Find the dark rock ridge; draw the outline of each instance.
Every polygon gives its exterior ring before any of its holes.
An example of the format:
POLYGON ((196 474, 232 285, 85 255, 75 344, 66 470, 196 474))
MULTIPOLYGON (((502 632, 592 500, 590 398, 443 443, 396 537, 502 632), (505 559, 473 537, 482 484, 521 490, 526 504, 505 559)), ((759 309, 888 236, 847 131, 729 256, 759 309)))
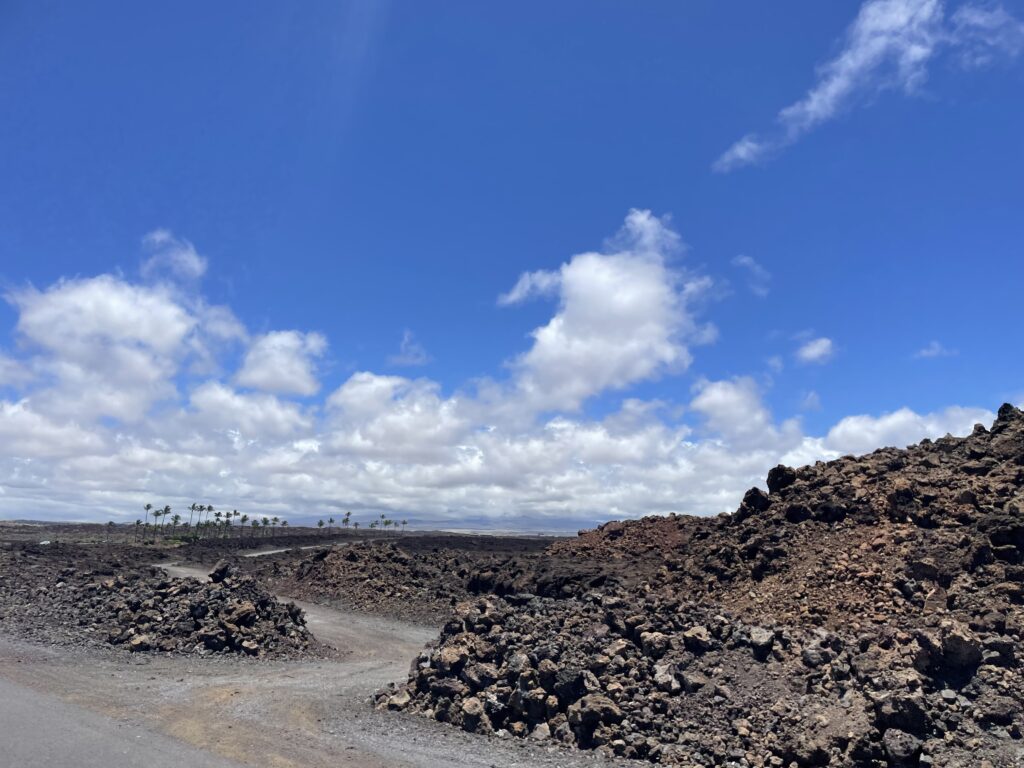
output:
POLYGON ((509 564, 488 577, 501 593, 463 602, 445 625, 436 646, 414 661, 407 684, 378 694, 380 707, 413 711, 473 732, 552 740, 568 746, 667 764, 694 766, 919 766, 1010 768, 1024 763, 1024 413, 1006 404, 990 430, 978 425, 970 436, 927 441, 904 450, 887 449, 796 469, 778 466, 768 474, 768 493, 752 488, 735 514, 709 519, 670 517, 609 524, 548 548, 551 560, 577 562, 587 575, 539 594, 530 587, 551 583, 524 568, 512 579, 509 564))
POLYGON ((281 604, 251 577, 240 575, 226 563, 216 566, 207 584, 194 579, 170 578, 158 568, 107 561, 77 547, 28 547, 0 554, 0 628, 18 629, 18 634, 46 642, 74 644, 110 644, 135 652, 163 651, 203 655, 218 653, 265 657, 286 657, 314 652, 317 647, 305 625, 303 613, 293 604, 281 604))
POLYGON ((440 547, 419 551, 410 546, 415 541, 395 543, 377 541, 333 547, 299 559, 240 558, 240 564, 281 593, 300 599, 332 604, 352 610, 440 624, 449 616, 457 603, 480 591, 474 582, 478 574, 514 570, 514 563, 533 562, 530 554, 513 557, 440 547))

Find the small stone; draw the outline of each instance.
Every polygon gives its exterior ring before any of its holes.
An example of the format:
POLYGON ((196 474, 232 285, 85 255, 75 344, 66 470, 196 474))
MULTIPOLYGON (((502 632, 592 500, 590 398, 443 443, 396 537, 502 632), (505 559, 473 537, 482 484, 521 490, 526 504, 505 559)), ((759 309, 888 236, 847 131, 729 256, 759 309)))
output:
POLYGON ((683 634, 684 643, 689 651, 696 653, 703 653, 710 649, 712 645, 712 638, 708 629, 703 626, 696 626, 686 630, 683 634))
POLYGON ((387 703, 388 708, 392 710, 401 710, 406 708, 410 703, 412 698, 410 694, 407 690, 403 689, 388 698, 387 703))
POLYGON ((889 728, 883 735, 883 744, 892 764, 896 766, 910 766, 920 750, 922 743, 919 739, 910 734, 894 728, 889 728))

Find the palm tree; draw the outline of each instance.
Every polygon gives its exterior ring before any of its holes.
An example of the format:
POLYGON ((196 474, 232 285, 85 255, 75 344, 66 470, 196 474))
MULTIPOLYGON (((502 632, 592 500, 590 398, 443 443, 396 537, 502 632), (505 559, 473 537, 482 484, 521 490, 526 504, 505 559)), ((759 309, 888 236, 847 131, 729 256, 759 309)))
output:
POLYGON ((351 515, 351 511, 346 511, 343 517, 342 521, 344 526, 348 528, 350 524, 351 515))
POLYGON ((261 524, 263 528, 264 535, 266 535, 266 530, 270 524, 269 518, 264 516, 261 520, 261 524))
POLYGON ((255 534, 255 530, 259 528, 260 523, 257 519, 253 519, 251 522, 251 526, 253 533, 253 537, 255 534))
POLYGON ((320 519, 319 521, 318 519, 317 527, 322 530, 325 524, 324 520, 320 519))
POLYGON ((359 521, 355 521, 353 524, 354 529, 357 530, 360 526, 360 525, 359 521))
POLYGON ((370 522, 369 527, 372 529, 376 529, 378 526, 378 522, 379 521, 375 520, 370 522))
POLYGON ((241 522, 240 531, 240 541, 244 536, 244 527, 249 520, 249 516, 246 514, 242 514, 240 517, 240 524, 241 522))
POLYGON ((280 518, 278 516, 274 516, 271 520, 272 529, 276 529, 280 522, 280 518))
POLYGON ((403 519, 401 522, 402 530, 403 534, 407 525, 407 520, 403 519))
POLYGON ((189 508, 190 512, 189 523, 189 527, 191 527, 193 516, 197 508, 197 504, 193 502, 189 508))
MULTIPOLYGON (((283 529, 289 526, 288 520, 284 520, 282 521, 281 522, 281 526, 282 528, 283 529)), ((284 532, 282 529, 282 534, 284 532)))
POLYGON ((331 534, 331 527, 334 523, 335 521, 333 517, 329 517, 328 520, 328 527, 327 525, 328 532, 328 536, 332 535, 331 534))
POLYGON ((148 530, 148 520, 149 514, 152 509, 152 503, 148 503, 144 505, 145 515, 145 525, 148 530))
POLYGON ((176 531, 177 526, 181 523, 181 516, 177 513, 172 516, 171 520, 172 524, 172 534, 176 531))
POLYGON ((138 519, 135 521, 134 532, 134 540, 137 544, 141 530, 142 524, 142 520, 138 519))

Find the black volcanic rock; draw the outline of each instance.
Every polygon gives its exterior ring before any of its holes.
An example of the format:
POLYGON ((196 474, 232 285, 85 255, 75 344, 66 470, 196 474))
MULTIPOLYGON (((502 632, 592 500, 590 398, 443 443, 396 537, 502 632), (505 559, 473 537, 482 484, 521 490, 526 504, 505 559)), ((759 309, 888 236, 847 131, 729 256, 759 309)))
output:
POLYGON ((750 490, 736 514, 707 519, 672 516, 609 524, 548 547, 546 569, 577 563, 585 579, 564 578, 540 595, 536 586, 550 583, 522 563, 506 600, 495 593, 462 603, 445 626, 435 649, 420 655, 404 687, 380 692, 379 705, 417 712, 471 731, 550 739, 571 747, 668 764, 691 766, 922 766, 1011 768, 1024 762, 1024 412, 1004 405, 990 430, 978 425, 972 434, 796 468, 776 467, 768 475, 769 494, 750 490))

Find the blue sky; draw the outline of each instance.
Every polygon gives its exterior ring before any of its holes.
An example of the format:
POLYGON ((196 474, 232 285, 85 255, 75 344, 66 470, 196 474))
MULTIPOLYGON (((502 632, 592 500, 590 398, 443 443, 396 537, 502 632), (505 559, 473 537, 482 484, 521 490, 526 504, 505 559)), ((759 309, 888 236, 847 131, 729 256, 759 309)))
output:
POLYGON ((725 511, 779 459, 795 463, 969 428, 1004 402, 1024 400, 1024 363, 1014 353, 1020 318, 1024 102, 1024 4, 876 0, 864 3, 480 3, 118 4, 5 3, 0 13, 0 284, 0 514, 7 517, 134 518, 139 503, 196 501, 304 516, 341 509, 496 527, 555 527, 643 513, 725 511), (540 273, 519 301, 500 302, 526 273, 540 273))

